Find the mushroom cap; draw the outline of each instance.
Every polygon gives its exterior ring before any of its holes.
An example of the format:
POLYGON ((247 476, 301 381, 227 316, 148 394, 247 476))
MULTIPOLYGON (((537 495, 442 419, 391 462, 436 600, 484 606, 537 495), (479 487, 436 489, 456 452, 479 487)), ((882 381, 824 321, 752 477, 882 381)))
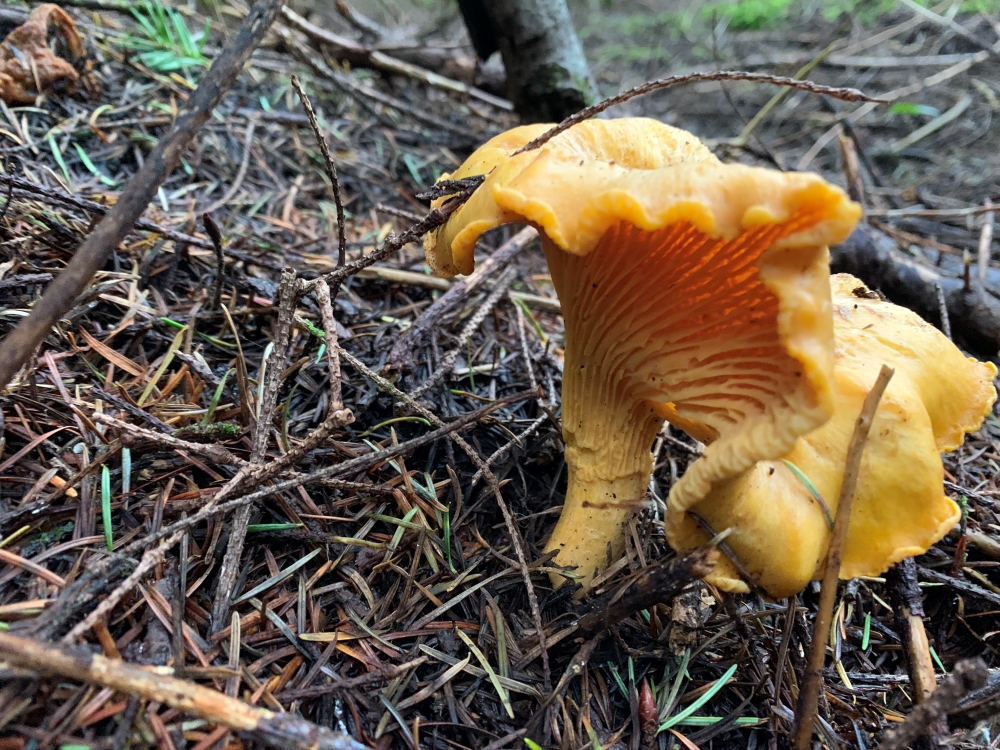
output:
POLYGON ((601 509, 640 502, 652 468, 650 447, 665 418, 712 443, 671 491, 671 502, 681 508, 702 497, 716 484, 749 469, 757 460, 778 457, 791 450, 797 437, 825 422, 832 410, 833 343, 827 246, 846 238, 860 215, 860 208, 818 175, 787 173, 719 162, 694 136, 650 119, 634 119, 581 122, 533 151, 513 153, 550 126, 527 126, 510 131, 481 146, 451 178, 488 173, 482 185, 425 243, 428 261, 439 275, 472 272, 474 243, 482 232, 507 222, 527 222, 538 228, 561 303, 566 332, 562 420, 571 488, 549 547, 561 550, 557 563, 577 565, 585 582, 624 546, 618 527, 577 544, 578 524, 600 525, 601 509), (592 510, 588 514, 568 511, 574 502, 592 510))
MULTIPOLYGON (((957 505, 943 493, 943 467, 939 454, 958 448, 966 433, 977 430, 996 400, 994 365, 965 357, 946 337, 909 310, 881 300, 854 277, 839 274, 831 279, 836 346, 834 415, 827 423, 798 439, 793 450, 779 461, 762 461, 742 475, 720 484, 691 508, 717 529, 734 528, 726 541, 754 581, 774 597, 793 595, 821 573, 830 534, 821 507, 785 460, 803 472, 834 514, 855 420, 883 362, 896 370, 877 410, 862 457, 840 577, 874 576, 906 557, 922 553, 949 532, 961 515, 957 505)), ((667 531, 671 545, 683 551, 704 542, 707 536, 682 509, 668 506, 667 531)), ((725 591, 748 591, 748 587, 731 561, 722 559, 709 579, 725 591)))
POLYGON ((813 173, 788 173, 721 162, 692 134, 648 118, 582 121, 536 149, 513 155, 516 151, 554 126, 546 124, 524 125, 498 135, 476 150, 454 173, 442 175, 441 179, 457 179, 486 174, 486 181, 444 226, 424 239, 428 264, 439 275, 470 274, 474 268, 473 250, 478 237, 487 230, 511 222, 530 222, 563 251, 587 256, 611 227, 623 221, 649 232, 686 221, 710 237, 730 240, 749 228, 786 222, 794 214, 813 209, 820 214, 806 226, 777 240, 776 247, 825 246, 847 237, 860 215, 860 208, 838 190, 813 173))

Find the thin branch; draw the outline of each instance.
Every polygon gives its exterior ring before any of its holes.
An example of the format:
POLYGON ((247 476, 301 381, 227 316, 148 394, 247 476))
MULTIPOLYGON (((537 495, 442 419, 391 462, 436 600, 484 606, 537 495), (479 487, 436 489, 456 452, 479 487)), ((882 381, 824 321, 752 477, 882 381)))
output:
POLYGON ((297 93, 302 103, 311 127, 318 142, 324 161, 328 177, 331 182, 333 195, 336 207, 338 228, 338 267, 343 267, 346 262, 346 235, 345 216, 337 170, 326 139, 319 125, 311 104, 296 75, 291 75, 291 83, 297 93))
POLYGON ((194 683, 114 659, 79 651, 70 651, 0 631, 0 649, 7 664, 66 679, 76 680, 112 689, 125 695, 138 695, 146 700, 157 702, 238 732, 248 740, 284 750, 367 750, 348 735, 336 732, 291 714, 278 714, 267 709, 252 707, 241 701, 194 683))
POLYGON ((922 604, 916 564, 911 556, 893 566, 885 575, 897 626, 907 657, 913 703, 919 703, 928 698, 937 688, 936 673, 923 620, 925 614, 922 604))
POLYGON ((419 399, 447 375, 453 367, 468 342, 482 324, 484 320, 504 295, 516 276, 516 270, 508 267, 497 279, 493 288, 488 296, 479 306, 463 328, 455 345, 442 359, 437 368, 429 375, 427 379, 412 391, 410 395, 413 399, 419 399))
POLYGON ((100 620, 111 613, 124 596, 132 591, 146 574, 162 561, 167 551, 177 543, 187 530, 181 530, 165 540, 157 547, 147 551, 134 571, 106 597, 101 600, 95 608, 63 637, 63 643, 70 644, 80 638, 100 620))
MULTIPOLYGON (((380 246, 370 253, 357 260, 320 277, 328 283, 331 288, 336 288, 345 279, 395 253, 408 244, 419 241, 428 233, 444 225, 455 210, 465 203, 474 191, 473 188, 459 194, 454 198, 441 206, 430 210, 421 220, 400 234, 390 233, 380 246)), ((300 283, 300 292, 304 294, 312 292, 318 282, 318 278, 300 283)))
POLYGON ((120 431, 124 435, 136 439, 142 439, 175 450, 180 450, 207 457, 219 464, 239 467, 245 465, 245 461, 220 445, 208 443, 195 443, 183 440, 131 424, 102 413, 94 412, 88 416, 92 421, 112 427, 120 431))
POLYGON ((865 444, 881 398, 894 372, 892 368, 883 364, 875 383, 864 401, 849 444, 835 518, 828 548, 818 610, 814 622, 809 662, 801 684, 797 709, 794 745, 797 750, 809 750, 818 707, 819 690, 822 684, 822 669, 824 664, 832 614, 836 596, 847 530, 865 444))
MULTIPOLYGON (((400 372, 406 372, 413 367, 413 351, 418 341, 461 302, 465 300, 481 283, 504 270, 514 258, 538 236, 536 230, 529 227, 520 231, 479 264, 473 273, 456 281, 452 287, 431 305, 403 332, 399 335, 390 352, 388 359, 389 365, 400 372)), ((463 185, 461 189, 467 189, 470 185, 463 185)), ((455 190, 450 190, 448 194, 454 194, 455 190)))
POLYGON ((517 151, 514 155, 538 148, 571 127, 632 98, 677 85, 707 81, 744 81, 770 84, 827 96, 850 102, 860 101, 878 103, 883 103, 887 100, 872 97, 854 88, 831 87, 804 80, 787 77, 739 71, 719 71, 671 76, 647 82, 584 109, 568 117, 552 128, 517 151))
POLYGON ((212 298, 211 310, 220 310, 224 280, 225 261, 222 243, 221 231, 209 212, 202 214, 202 221, 204 228, 212 243, 216 258, 217 266, 212 298))
MULTIPOLYGON (((241 470, 239 480, 232 483, 232 493, 250 484, 259 484, 261 475, 267 471, 265 459, 268 440, 272 427, 272 417, 277 401, 283 373, 285 369, 295 308, 297 301, 297 279, 294 271, 287 269, 282 272, 277 294, 278 318, 275 324, 276 334, 272 351, 266 362, 266 374, 262 397, 258 405, 259 409, 249 465, 241 470)), ((219 574, 212 613, 212 631, 221 630, 228 623, 232 592, 239 572, 243 548, 252 509, 251 503, 240 507, 231 522, 228 543, 219 574)), ((216 499, 220 503, 227 493, 225 488, 216 499)))
POLYGON ((339 345, 335 319, 333 314, 331 294, 329 286, 324 280, 320 280, 316 287, 316 297, 319 304, 323 323, 327 352, 330 390, 330 411, 343 410, 341 372, 339 353, 340 349, 339 345))

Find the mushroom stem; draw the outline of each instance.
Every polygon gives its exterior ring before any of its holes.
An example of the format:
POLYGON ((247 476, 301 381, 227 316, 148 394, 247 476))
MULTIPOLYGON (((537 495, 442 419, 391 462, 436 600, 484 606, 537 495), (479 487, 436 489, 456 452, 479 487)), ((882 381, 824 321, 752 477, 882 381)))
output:
MULTIPOLYGON (((649 471, 615 479, 583 479, 578 468, 569 462, 568 487, 561 515, 544 551, 559 550, 554 560, 560 566, 575 568, 573 580, 581 584, 581 593, 589 590, 594 576, 622 557, 625 545, 624 525, 644 497, 649 478, 649 471)), ((558 573, 550 573, 553 587, 560 587, 567 580, 558 573)))

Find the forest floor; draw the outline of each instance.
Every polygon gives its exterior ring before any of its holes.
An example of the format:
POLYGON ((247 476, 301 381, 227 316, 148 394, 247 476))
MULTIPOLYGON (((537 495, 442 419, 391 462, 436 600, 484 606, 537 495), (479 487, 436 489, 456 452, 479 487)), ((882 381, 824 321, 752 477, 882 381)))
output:
MULTIPOLYGON (((382 252, 427 212, 421 194, 480 143, 517 122, 502 100, 333 61, 288 18, 279 20, 130 235, 0 399, 0 632, 173 671, 184 680, 347 732, 372 748, 525 747, 525 740, 559 748, 786 747, 818 595, 815 585, 790 601, 723 594, 700 583, 678 600, 634 612, 595 639, 577 631, 578 604, 551 588, 540 551, 559 513, 565 477, 558 413, 562 325, 541 251, 505 227, 480 242, 480 258, 506 248, 493 273, 455 291, 450 309, 430 306, 456 283, 430 277, 419 242, 382 252), (282 268, 308 281, 337 267, 337 211, 317 139, 289 80, 300 75, 333 152, 344 202, 347 261, 383 254, 378 263, 343 280, 330 308, 309 294, 282 308, 282 268), (389 352, 409 330, 402 352, 413 368, 389 371, 389 352), (199 217, 208 212, 221 229, 220 251, 199 217), (285 361, 268 376, 265 360, 283 348, 285 361), (651 688, 657 708, 639 708, 651 688)), ((792 76, 812 62, 811 80, 891 97, 889 106, 867 107, 791 91, 766 108, 778 89, 744 83, 687 85, 630 101, 609 115, 649 115, 692 131, 728 160, 815 171, 846 185, 839 135, 858 153, 868 219, 915 261, 943 268, 977 255, 987 200, 1000 197, 1000 24, 983 12, 927 16, 901 5, 877 16, 793 14, 767 30, 737 30, 732 17, 637 7, 574 6, 582 38, 604 94, 674 72, 738 68, 792 76)), ((22 319, 141 165, 247 9, 235 0, 168 13, 159 4, 76 0, 69 4, 89 54, 88 94, 52 94, 29 106, 0 105, 0 335, 22 319)), ((1000 669, 1000 424, 994 416, 946 461, 946 492, 964 507, 962 525, 917 561, 927 634, 940 677, 969 655, 1000 669)), ((239 747, 252 741, 197 712, 183 712, 148 692, 118 690, 7 665, 0 668, 0 750, 239 747)), ((839 597, 819 722, 825 747, 872 747, 913 708, 905 628, 883 578, 849 581, 839 597)), ((609 590, 649 562, 673 556, 662 536, 663 497, 699 449, 676 430, 658 440, 651 506, 629 524, 627 557, 604 586, 609 590)), ((468 51, 453 14, 427 9, 397 33, 332 14, 322 24, 343 37, 392 52, 422 46, 454 59, 453 76, 467 68, 468 51)), ((998 747, 1000 721, 975 722, 1000 692, 1000 673, 993 669, 985 699, 954 714, 940 741, 955 747, 998 747)))

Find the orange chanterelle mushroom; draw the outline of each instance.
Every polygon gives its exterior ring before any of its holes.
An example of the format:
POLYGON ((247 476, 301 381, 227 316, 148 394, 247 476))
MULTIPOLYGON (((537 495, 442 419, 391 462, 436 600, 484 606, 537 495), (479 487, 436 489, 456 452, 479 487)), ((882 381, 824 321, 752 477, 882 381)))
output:
POLYGON ((565 320, 562 420, 569 482, 561 516, 547 546, 558 565, 575 568, 575 578, 588 588, 594 576, 624 553, 623 523, 646 495, 652 469, 651 445, 665 418, 710 445, 670 492, 674 507, 705 496, 714 486, 747 470, 758 460, 778 457, 791 450, 797 437, 824 423, 833 409, 833 347, 827 246, 845 239, 859 218, 859 207, 818 176, 721 163, 695 136, 655 121, 637 118, 579 123, 533 151, 513 153, 551 126, 524 126, 502 134, 478 149, 449 179, 488 174, 483 184, 426 243, 428 263, 441 275, 472 272, 474 244, 482 232, 507 222, 527 222, 538 228, 565 320))
MULTIPOLYGON (((812 579, 821 576, 830 534, 825 512, 834 513, 855 421, 883 363, 896 370, 879 405, 864 449, 839 577, 876 576, 901 559, 924 552, 953 528, 961 515, 958 506, 943 493, 943 470, 940 454, 959 448, 966 433, 977 430, 995 402, 996 366, 965 357, 944 335, 913 312, 880 299, 853 276, 839 275, 832 277, 836 350, 833 417, 824 425, 800 438, 783 460, 762 461, 743 474, 719 484, 693 503, 668 504, 666 523, 668 540, 676 549, 689 549, 708 539, 687 511, 695 511, 715 529, 733 529, 726 541, 746 575, 775 598, 797 593, 812 579)), ((732 561, 722 559, 708 580, 729 591, 746 591, 748 587, 732 561)))

